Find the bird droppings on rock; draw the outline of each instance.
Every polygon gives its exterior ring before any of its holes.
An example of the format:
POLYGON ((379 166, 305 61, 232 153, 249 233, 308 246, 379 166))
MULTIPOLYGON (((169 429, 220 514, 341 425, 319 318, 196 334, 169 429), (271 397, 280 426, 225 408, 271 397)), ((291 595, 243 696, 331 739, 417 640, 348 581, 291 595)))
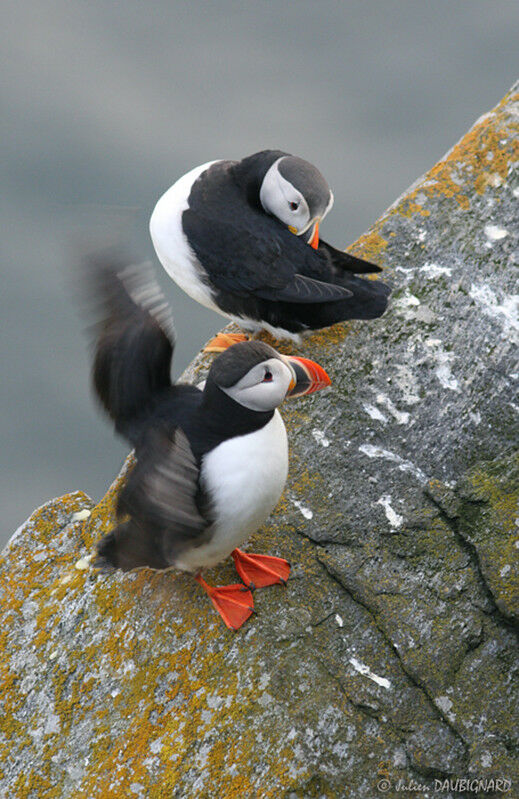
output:
POLYGON ((312 429, 312 435, 316 442, 325 448, 326 448, 330 445, 330 441, 326 436, 324 432, 316 428, 312 429))
POLYGON ((383 686, 386 690, 390 689, 391 685, 390 681, 388 679, 381 677, 373 672, 370 668, 353 657, 349 659, 349 664, 353 665, 354 669, 364 676, 368 677, 370 679, 378 685, 383 686))
POLYGON ((391 495, 385 495, 380 497, 377 503, 382 506, 385 512, 387 520, 392 528, 396 529, 402 526, 404 520, 403 517, 394 510, 391 504, 391 495))
POLYGON ((291 500, 293 505, 298 509, 305 519, 310 520, 313 518, 313 511, 306 507, 299 501, 295 500, 291 500))
POLYGON ((389 397, 381 393, 377 393, 376 398, 377 404, 384 406, 394 418, 398 424, 408 424, 410 420, 411 416, 409 412, 397 409, 389 397))
POLYGON ((392 452, 388 451, 381 447, 369 444, 364 444, 359 447, 359 451, 371 458, 381 458, 397 464, 400 471, 412 473, 420 482, 426 482, 427 478, 423 471, 413 463, 392 452))
POLYGON ((409 279, 409 278, 413 277, 414 274, 416 270, 417 269, 409 267, 405 268, 401 266, 397 265, 394 269, 395 272, 397 272, 401 273, 409 279))
POLYGON ((89 569, 91 565, 91 562, 94 556, 93 554, 83 557, 76 561, 74 568, 79 571, 84 571, 89 569))
POLYGON ((489 285, 482 285, 472 284, 469 293, 487 315, 497 317, 501 323, 505 334, 513 334, 515 342, 519 341, 517 334, 519 331, 519 294, 511 294, 502 298, 504 299, 500 302, 495 291, 489 285))
POLYGON ((397 312, 407 320, 415 320, 420 312, 419 306, 421 305, 420 300, 407 289, 399 296, 395 299, 393 305, 397 312))
POLYGON ((441 340, 432 338, 425 342, 437 364, 434 374, 443 388, 457 392, 461 391, 458 379, 452 373, 451 366, 456 356, 451 352, 446 351, 441 340))
POLYGON ((450 277, 452 274, 452 269, 448 267, 437 264, 433 262, 427 262, 421 267, 421 271, 425 273, 430 278, 436 278, 444 275, 450 277))
POLYGON ((504 228, 498 225, 493 224, 485 225, 484 232, 488 240, 492 242, 498 241, 503 239, 508 235, 508 231, 504 228))
POLYGON ((376 407, 368 403, 363 403, 363 408, 370 418, 374 420, 379 421, 384 424, 387 424, 388 421, 386 416, 376 407))
POLYGON ((82 521, 88 518, 91 514, 91 510, 86 508, 77 512, 72 515, 71 520, 73 522, 82 521))
POLYGON ((451 700, 447 697, 443 696, 444 697, 437 697, 435 700, 436 705, 446 712, 452 708, 453 704, 451 700))

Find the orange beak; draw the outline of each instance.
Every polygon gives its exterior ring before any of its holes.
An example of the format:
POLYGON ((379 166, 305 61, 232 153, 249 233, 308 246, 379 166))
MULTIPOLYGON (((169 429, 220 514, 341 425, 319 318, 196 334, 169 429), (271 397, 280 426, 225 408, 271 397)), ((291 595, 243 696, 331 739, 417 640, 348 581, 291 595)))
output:
POLYGON ((319 244, 319 220, 315 223, 312 235, 308 243, 312 248, 317 249, 319 244))
POLYGON ((320 365, 313 361, 305 358, 290 356, 285 357, 295 374, 295 379, 291 383, 287 394, 287 398, 294 398, 313 393, 330 385, 331 381, 327 373, 320 365))

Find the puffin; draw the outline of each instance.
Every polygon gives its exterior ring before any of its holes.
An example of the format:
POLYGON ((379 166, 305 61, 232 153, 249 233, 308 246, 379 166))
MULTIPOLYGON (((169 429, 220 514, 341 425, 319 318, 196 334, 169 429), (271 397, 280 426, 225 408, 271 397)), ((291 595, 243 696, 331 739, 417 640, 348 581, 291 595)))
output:
MULTIPOLYGON (((319 226, 332 207, 334 198, 329 185, 316 167, 299 157, 277 150, 263 150, 239 161, 217 160, 198 166, 179 179, 158 199, 150 219, 150 234, 158 258, 167 273, 193 299, 233 321, 254 337, 264 329, 276 339, 290 339, 299 344, 302 335, 351 319, 373 319, 384 314, 391 288, 380 280, 363 279, 357 275, 381 272, 380 267, 335 248, 319 238, 319 226)), ((219 335, 209 343, 208 350, 219 351, 247 335, 219 335)))
POLYGON ((96 396, 118 432, 134 449, 136 462, 116 500, 116 526, 98 542, 94 566, 105 570, 145 568, 189 571, 206 592, 228 628, 238 629, 254 611, 252 589, 287 581, 291 567, 285 559, 269 555, 245 553, 239 547, 266 520, 281 496, 288 473, 287 433, 278 407, 286 398, 302 397, 330 385, 330 378, 319 364, 301 357, 282 355, 263 341, 239 342, 225 349, 212 363, 205 383, 198 386, 172 382, 170 377, 175 335, 170 312, 148 266, 129 266, 127 259, 113 253, 90 255, 84 271, 90 301, 95 310, 92 380, 96 396), (241 583, 212 587, 202 578, 201 571, 232 555, 241 583))

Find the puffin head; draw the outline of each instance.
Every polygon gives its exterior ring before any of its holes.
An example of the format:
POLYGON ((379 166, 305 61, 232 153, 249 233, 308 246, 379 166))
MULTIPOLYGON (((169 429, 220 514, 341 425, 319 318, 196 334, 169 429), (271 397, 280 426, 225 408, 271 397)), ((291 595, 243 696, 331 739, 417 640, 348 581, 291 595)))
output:
POLYGON ((331 381, 324 369, 313 361, 299 357, 282 355, 265 343, 257 341, 235 343, 214 360, 211 366, 208 379, 213 382, 227 395, 236 402, 248 409, 260 412, 274 411, 286 398, 303 396, 330 385, 331 381))
POLYGON ((299 236, 305 234, 307 242, 314 248, 318 248, 319 238, 319 225, 333 205, 333 195, 325 179, 316 167, 301 158, 290 155, 281 155, 268 169, 262 181, 259 194, 260 202, 264 210, 288 226, 290 231, 299 236))

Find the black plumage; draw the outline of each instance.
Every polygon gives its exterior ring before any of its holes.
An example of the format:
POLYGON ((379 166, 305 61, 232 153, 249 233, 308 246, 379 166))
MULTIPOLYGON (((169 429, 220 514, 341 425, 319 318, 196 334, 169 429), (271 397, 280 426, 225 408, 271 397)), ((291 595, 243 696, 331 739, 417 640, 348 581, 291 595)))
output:
POLYGON ((288 155, 279 151, 264 151, 238 162, 220 161, 210 166, 193 183, 188 200, 188 208, 182 212, 182 227, 188 242, 205 274, 204 280, 211 289, 214 302, 224 314, 260 322, 293 333, 321 328, 349 319, 372 319, 382 315, 387 305, 390 288, 379 280, 365 280, 355 275, 381 271, 379 267, 340 251, 321 241, 317 250, 310 247, 303 238, 295 235, 277 218, 266 213, 259 200, 260 187, 267 171, 278 158, 288 155))

